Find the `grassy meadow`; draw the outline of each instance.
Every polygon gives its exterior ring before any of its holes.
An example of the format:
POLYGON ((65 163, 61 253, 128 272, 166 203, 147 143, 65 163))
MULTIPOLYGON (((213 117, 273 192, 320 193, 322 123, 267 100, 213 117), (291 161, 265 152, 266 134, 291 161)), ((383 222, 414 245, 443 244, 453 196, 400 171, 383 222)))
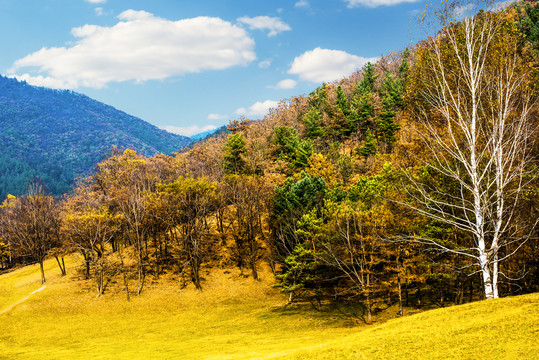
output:
POLYGON ((362 325, 334 314, 320 313, 309 308, 285 307, 286 297, 270 287, 272 276, 266 272, 260 282, 240 276, 236 270, 214 270, 205 279, 203 292, 198 292, 189 286, 181 290, 177 280, 171 278, 149 281, 142 296, 132 296, 132 302, 127 302, 118 285, 112 284, 109 292, 99 299, 95 298, 91 282, 75 281, 72 277, 80 277, 74 269, 81 261, 77 258, 68 258, 68 277, 61 277, 54 261, 46 262, 47 287, 17 305, 13 305, 41 287, 38 266, 25 267, 0 276, 0 359, 311 359, 384 359, 451 358, 460 359, 539 358, 539 294, 534 294, 429 311, 371 326, 362 325))

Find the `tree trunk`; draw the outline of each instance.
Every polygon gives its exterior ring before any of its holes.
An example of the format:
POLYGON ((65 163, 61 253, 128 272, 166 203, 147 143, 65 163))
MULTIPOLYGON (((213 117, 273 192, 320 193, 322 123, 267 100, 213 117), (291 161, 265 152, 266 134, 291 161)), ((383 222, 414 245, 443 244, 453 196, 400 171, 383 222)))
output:
POLYGON ((402 291, 401 281, 400 272, 400 262, 398 256, 397 258, 397 281, 398 289, 399 307, 398 316, 403 316, 403 310, 402 291))
POLYGON ((144 284, 145 276, 143 260, 142 255, 143 248, 142 247, 142 242, 140 238, 140 236, 137 232, 137 255, 138 265, 137 263, 138 271, 138 278, 137 295, 140 295, 142 291, 144 284))
POLYGON ((41 282, 43 285, 46 281, 44 270, 44 268, 43 259, 41 259, 39 263, 40 264, 41 278, 41 282))
POLYGON ((54 256, 56 260, 61 271, 61 275, 64 276, 66 275, 66 271, 65 266, 64 259, 62 256, 61 263, 58 257, 59 256, 54 256))
POLYGON ((86 251, 84 251, 82 252, 85 262, 85 278, 88 279, 90 278, 90 263, 89 257, 86 251))
POLYGON ((366 305, 367 311, 367 324, 371 324, 372 322, 372 305, 370 301, 368 294, 367 297, 366 305))
POLYGON ((196 264, 192 264, 191 269, 191 279, 197 290, 201 291, 202 289, 200 282, 199 268, 198 267, 196 264))
POLYGON ((494 256, 492 272, 492 276, 493 296, 495 298, 499 298, 498 283, 499 264, 498 255, 497 251, 496 251, 494 256))
POLYGON ((490 273, 488 257, 484 249, 484 240, 481 239, 479 242, 479 252, 480 268, 483 282, 483 286, 485 299, 490 300, 494 298, 491 274, 490 273))
POLYGON ((473 279, 470 279, 469 296, 468 302, 471 303, 473 301, 474 289, 474 284, 473 279))
POLYGON ((294 294, 292 290, 289 294, 288 300, 288 304, 292 304, 294 299, 294 294))
POLYGON ((368 273, 366 276, 366 284, 367 288, 366 295, 367 317, 367 323, 370 324, 371 324, 372 320, 372 305, 370 297, 369 289, 370 285, 370 276, 368 273))
POLYGON ((121 244, 118 245, 118 249, 120 260, 120 268, 122 273, 125 289, 126 293, 127 301, 130 302, 130 298, 128 285, 127 278, 125 271, 123 258, 121 248, 121 244))
POLYGON ((96 284, 97 292, 97 296, 95 297, 99 298, 103 293, 103 269, 102 264, 100 264, 98 260, 94 263, 95 269, 96 284))

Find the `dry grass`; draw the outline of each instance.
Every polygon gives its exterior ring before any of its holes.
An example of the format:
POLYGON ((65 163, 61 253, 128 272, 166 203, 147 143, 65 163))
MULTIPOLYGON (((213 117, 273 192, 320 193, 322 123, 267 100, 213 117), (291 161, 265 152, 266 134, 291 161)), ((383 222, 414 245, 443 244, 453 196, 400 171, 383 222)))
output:
POLYGON ((391 320, 386 323, 370 328, 324 345, 305 350, 289 352, 278 359, 307 359, 311 360, 332 359, 502 359, 539 359, 539 293, 528 295, 480 302, 429 311, 404 318, 391 320))
MULTIPOLYGON (((92 283, 73 281, 71 276, 61 278, 54 262, 47 263, 49 283, 46 288, 0 316, 0 359, 294 359, 446 359, 539 358, 539 345, 535 342, 539 334, 539 294, 476 303, 431 311, 389 321, 381 325, 348 327, 344 319, 304 308, 283 307, 285 298, 269 286, 273 278, 265 272, 261 283, 239 276, 237 271, 212 270, 204 282, 204 291, 198 292, 190 287, 180 289, 177 280, 169 278, 148 284, 143 295, 128 303, 118 284, 111 287, 110 292, 97 300, 93 295, 92 283)), ((0 276, 0 310, 40 287, 39 268, 34 266, 20 269, 0 276)), ((68 271, 74 275, 73 264, 80 260, 71 258, 68 263, 68 271)))
MULTIPOLYGON (((285 297, 270 287, 271 276, 265 272, 262 281, 256 282, 249 278, 243 278, 235 271, 213 270, 204 283, 204 290, 199 292, 190 287, 180 289, 177 280, 163 279, 155 283, 149 283, 141 297, 133 296, 130 303, 118 287, 99 299, 94 298, 92 284, 61 277, 54 269, 49 272, 49 281, 46 289, 36 294, 0 317, 2 328, 0 332, 0 359, 7 359, 197 359, 248 359, 270 355, 297 348, 312 346, 328 340, 339 338, 350 332, 343 319, 333 319, 315 311, 284 308, 285 297)), ((32 270, 22 269, 13 273, 0 276, 0 288, 8 290, 15 283, 33 279, 32 270)), ((28 288, 28 293, 41 285, 37 276, 37 283, 28 288)))

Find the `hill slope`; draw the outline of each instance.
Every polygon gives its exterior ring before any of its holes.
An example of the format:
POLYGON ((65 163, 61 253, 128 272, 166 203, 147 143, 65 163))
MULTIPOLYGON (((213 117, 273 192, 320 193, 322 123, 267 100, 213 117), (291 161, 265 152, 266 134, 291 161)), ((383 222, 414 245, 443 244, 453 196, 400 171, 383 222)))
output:
POLYGON ((337 339, 351 332, 346 320, 332 318, 309 308, 305 310, 283 307, 287 300, 279 291, 270 287, 273 277, 269 271, 261 273, 261 282, 241 276, 236 269, 214 271, 206 278, 204 291, 196 291, 192 285, 182 288, 179 280, 161 277, 159 281, 149 281, 141 296, 133 296, 128 303, 119 284, 110 284, 105 295, 96 300, 92 281, 80 281, 80 273, 75 269, 81 262, 81 257, 70 257, 65 260, 69 271, 67 277, 60 277, 54 259, 45 263, 48 282, 43 290, 29 295, 40 288, 39 266, 33 265, 0 275, 0 359, 227 359, 248 359, 275 354, 285 350, 295 349, 300 344, 307 346, 319 344, 322 339, 337 339))
POLYGON ((76 266, 81 259, 68 258, 68 277, 60 277, 56 264, 51 260, 45 263, 49 281, 44 289, 21 301, 41 287, 38 265, 29 266, 0 276, 0 358, 49 359, 65 358, 166 359, 360 359, 530 359, 539 357, 539 345, 536 340, 539 329, 539 293, 469 304, 430 311, 372 326, 350 327, 343 321, 307 308, 286 308, 283 296, 267 285, 273 280, 269 272, 263 275, 261 283, 239 276, 235 270, 214 272, 208 277, 204 291, 199 292, 190 286, 180 289, 178 281, 170 279, 151 283, 141 297, 134 297, 129 304, 120 289, 113 286, 101 299, 94 299, 91 292, 92 284, 73 280, 77 275, 76 266))
POLYGON ((25 191, 28 180, 36 176, 40 177, 52 193, 58 195, 68 191, 74 179, 78 176, 87 174, 97 162, 107 155, 112 145, 122 148, 131 148, 148 156, 158 153, 170 154, 189 144, 191 140, 187 137, 169 133, 142 120, 80 94, 69 91, 60 91, 31 86, 13 79, 0 76, 0 200, 8 193, 18 195, 25 191))
POLYGON ((311 360, 334 359, 511 359, 539 359, 539 345, 536 338, 539 333, 539 293, 479 302, 429 311, 404 318, 391 320, 385 323, 345 337, 325 345, 289 353, 281 359, 306 359, 311 360))

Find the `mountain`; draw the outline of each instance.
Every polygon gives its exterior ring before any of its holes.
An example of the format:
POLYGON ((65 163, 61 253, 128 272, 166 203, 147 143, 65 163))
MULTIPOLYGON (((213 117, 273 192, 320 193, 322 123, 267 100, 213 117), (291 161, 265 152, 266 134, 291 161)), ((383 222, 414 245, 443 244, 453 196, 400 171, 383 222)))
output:
POLYGON ((148 157, 158 153, 170 154, 189 144, 192 140, 187 137, 169 133, 140 119, 78 93, 66 90, 55 90, 32 86, 14 79, 0 76, 0 202, 8 193, 16 195, 24 192, 29 180, 38 176, 53 195, 59 195, 69 191, 76 177, 87 175, 99 161, 110 154, 111 146, 134 149, 148 157))
POLYGON ((198 133, 189 137, 195 141, 201 140, 212 134, 218 130, 220 128, 216 128, 214 129, 213 129, 198 133))
POLYGON ((210 130, 199 133, 191 136, 191 140, 195 141, 200 141, 214 137, 224 134, 229 133, 229 132, 226 125, 223 125, 223 126, 210 130))

